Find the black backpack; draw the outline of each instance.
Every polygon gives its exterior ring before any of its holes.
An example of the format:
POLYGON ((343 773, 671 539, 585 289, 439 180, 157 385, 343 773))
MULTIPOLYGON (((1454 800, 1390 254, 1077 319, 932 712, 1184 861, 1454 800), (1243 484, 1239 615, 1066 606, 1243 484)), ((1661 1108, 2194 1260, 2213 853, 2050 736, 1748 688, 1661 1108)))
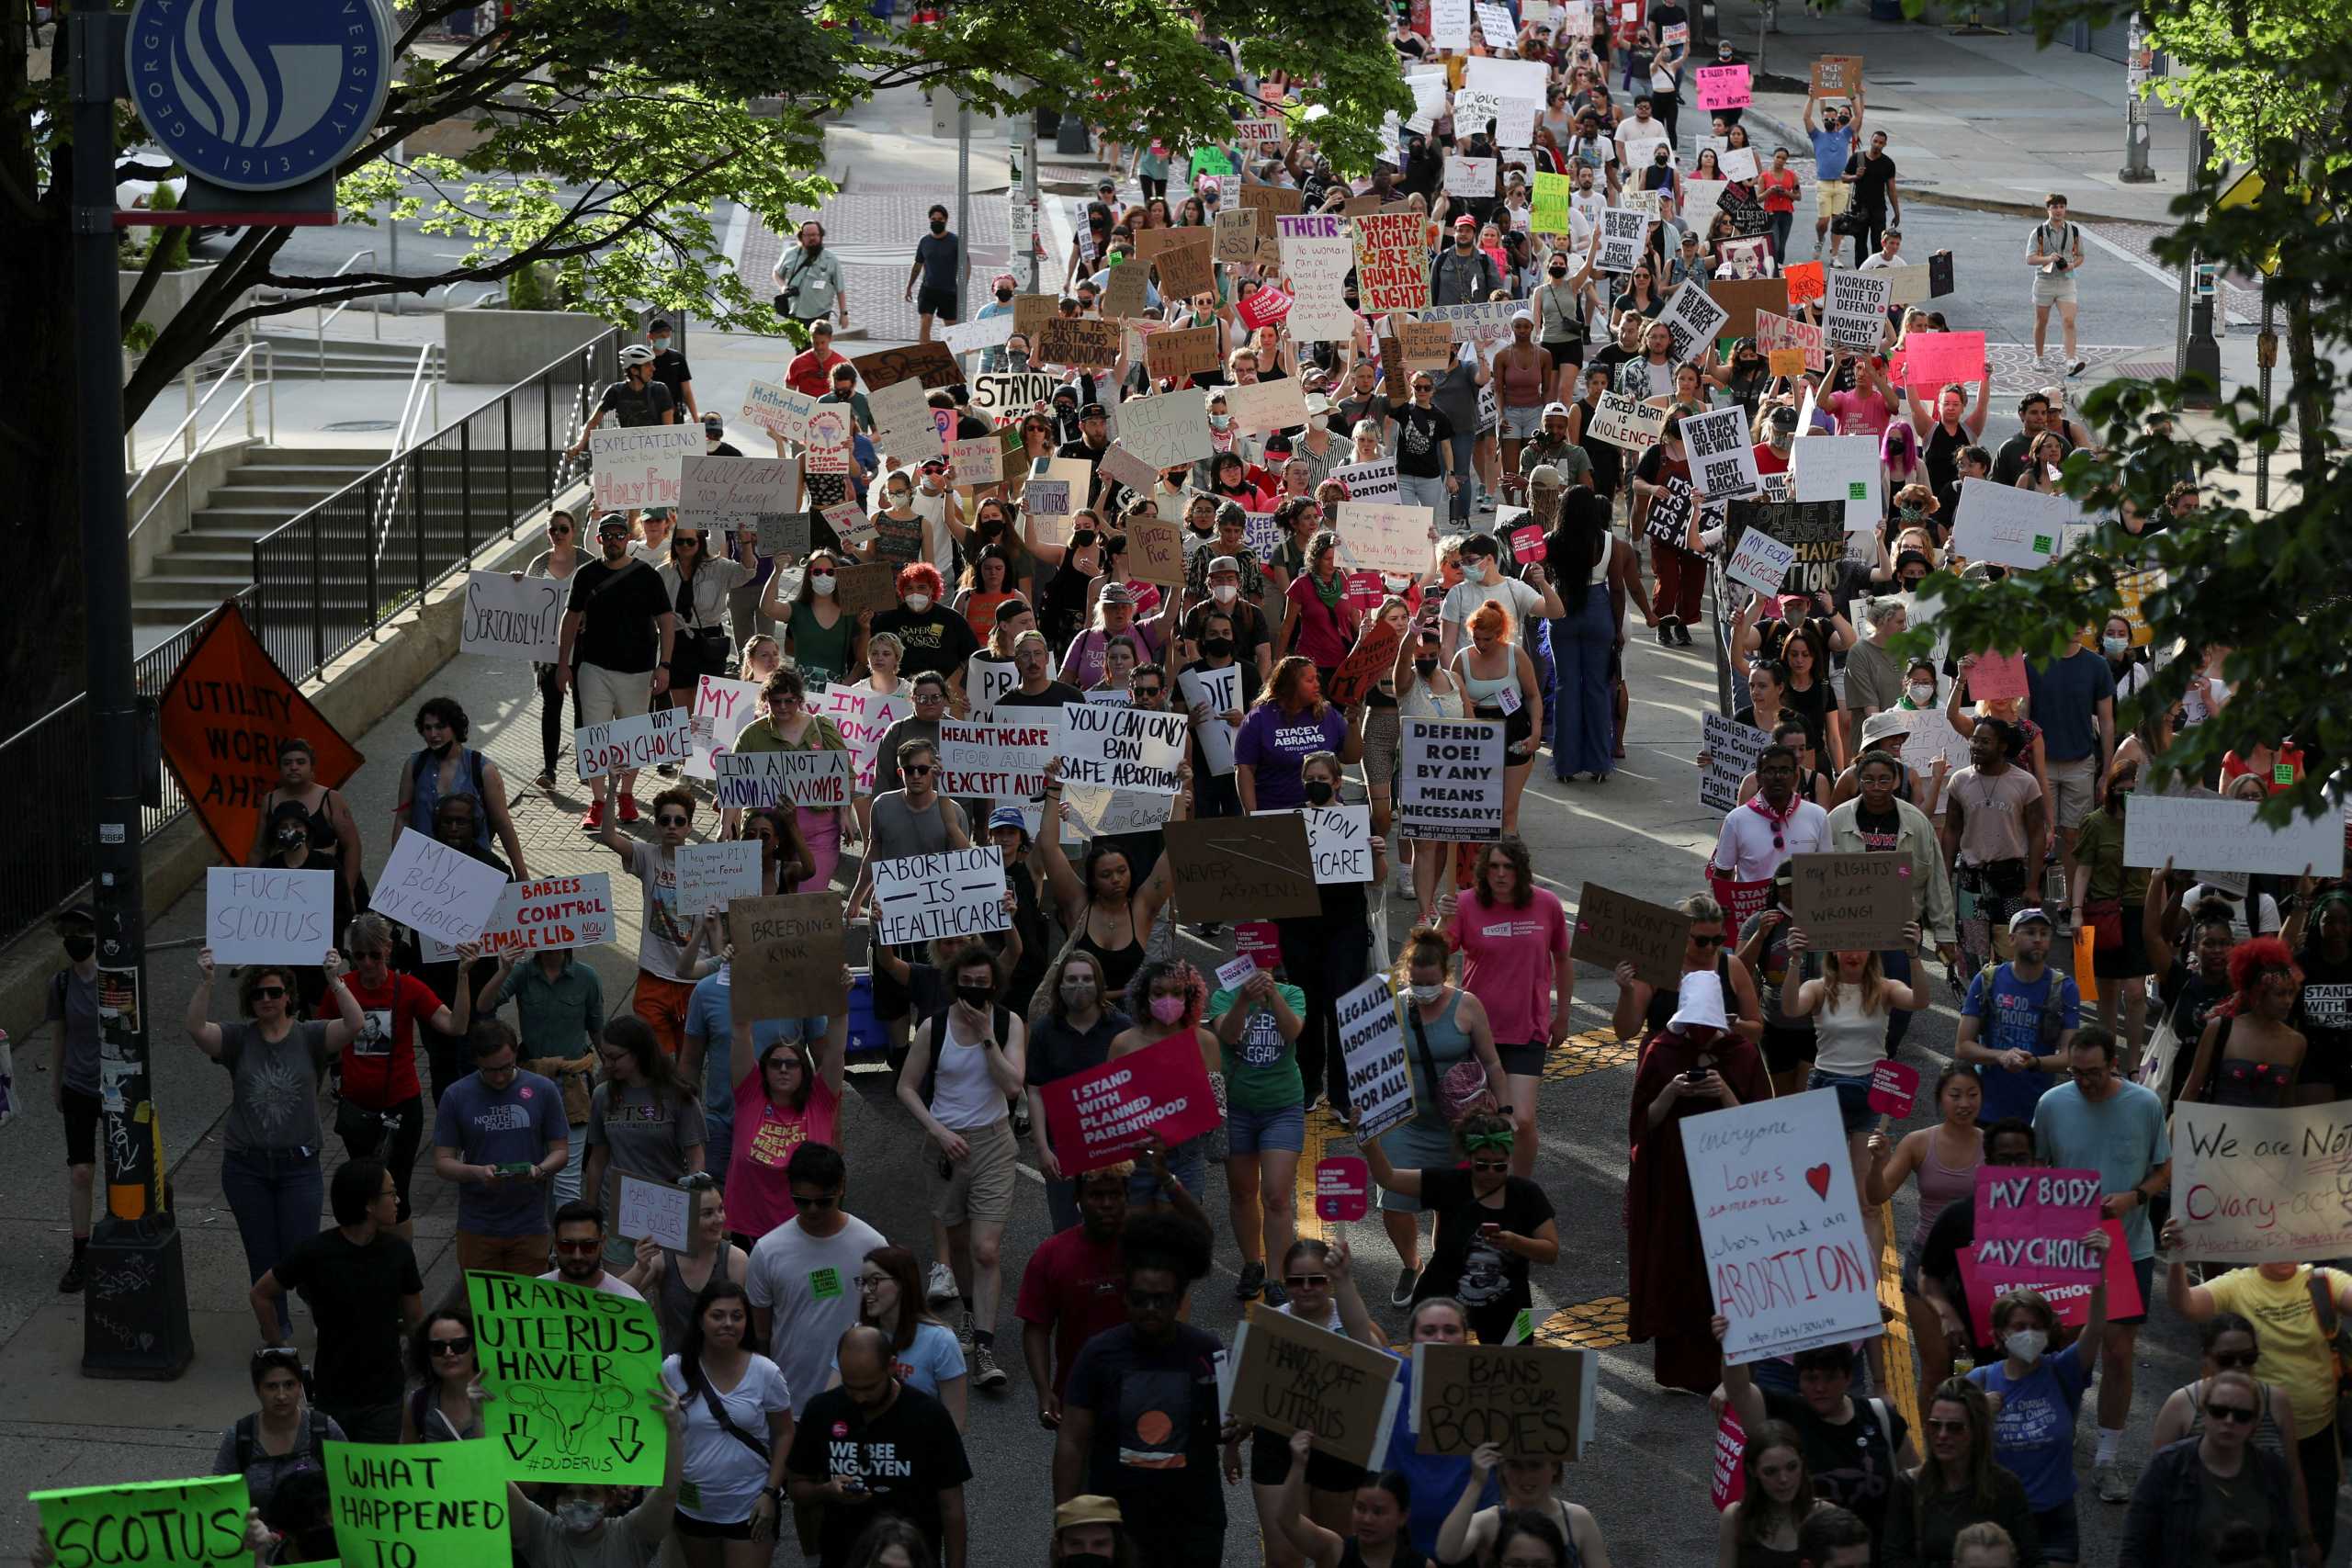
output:
MULTIPOLYGON (((239 1474, 248 1471, 256 1458, 262 1456, 257 1436, 257 1413, 250 1413, 237 1419, 233 1429, 234 1464, 239 1474)), ((322 1473, 326 1471, 323 1450, 325 1436, 325 1423, 314 1411, 305 1414, 304 1421, 310 1440, 311 1465, 322 1473)))
MULTIPOLYGON (((927 1108, 933 1100, 940 1056, 945 1042, 946 1010, 929 1019, 926 1026, 931 1052, 930 1061, 920 1089, 920 1097, 927 1108)), ((1004 1006, 992 1004, 990 1028, 994 1042, 1001 1048, 1008 1039, 1010 1026, 1014 1015, 1004 1006)))

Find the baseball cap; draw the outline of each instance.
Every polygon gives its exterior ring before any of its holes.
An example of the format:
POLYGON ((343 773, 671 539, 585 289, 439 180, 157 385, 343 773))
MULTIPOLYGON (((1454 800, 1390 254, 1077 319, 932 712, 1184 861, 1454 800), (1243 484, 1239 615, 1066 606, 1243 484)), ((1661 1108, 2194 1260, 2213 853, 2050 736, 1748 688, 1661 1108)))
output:
POLYGON ((1549 419, 1554 417, 1569 418, 1570 410, 1564 404, 1556 400, 1546 405, 1542 412, 1542 419, 1549 419))
MULTIPOLYGON (((1000 806, 992 810, 987 826, 991 831, 1001 827, 1026 831, 1026 821, 1023 814, 1018 807, 1000 806)), ((1095 1522, 1089 1520, 1079 1520, 1074 1522, 1095 1522)))
POLYGON ((1477 220, 1469 215, 1465 214, 1454 220, 1454 228, 1469 227, 1475 230, 1477 226, 1477 220))
POLYGON ((1104 587, 1100 595, 1100 602, 1106 604, 1132 604, 1136 602, 1132 591, 1123 584, 1112 583, 1104 587))
POLYGON ((1208 571, 1212 574, 1219 572, 1229 571, 1238 574, 1239 570, 1239 564, 1238 558, 1229 555, 1221 555, 1212 558, 1208 566, 1208 571))
POLYGON ((623 513, 614 512, 605 514, 597 520, 596 530, 599 535, 615 531, 626 534, 631 529, 628 518, 623 513))
POLYGON ((2052 925, 2051 917, 2041 908, 2026 908, 2014 912, 2008 920, 2008 929, 2013 934, 2027 925, 2037 922, 2046 926, 2052 925))
POLYGON ((702 423, 707 431, 715 433, 723 432, 725 427, 723 414, 715 411, 704 415, 702 423))
POLYGON ((1103 404, 1098 401, 1091 401, 1083 405, 1079 412, 1080 419, 1107 418, 1107 410, 1103 404))
POLYGON ((1124 1521, 1119 1503, 1111 1497, 1098 1495, 1080 1495, 1058 1506, 1055 1511, 1054 1528, 1058 1530, 1074 1526, 1089 1524, 1103 1524, 1123 1525, 1124 1521))

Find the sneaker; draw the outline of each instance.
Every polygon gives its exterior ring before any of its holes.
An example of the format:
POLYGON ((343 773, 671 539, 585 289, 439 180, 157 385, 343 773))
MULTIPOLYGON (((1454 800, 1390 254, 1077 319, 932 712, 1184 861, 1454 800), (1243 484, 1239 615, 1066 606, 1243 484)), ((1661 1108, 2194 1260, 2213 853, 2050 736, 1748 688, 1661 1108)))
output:
POLYGON ((1392 1305, 1401 1307, 1408 1305, 1411 1302, 1418 1280, 1418 1269, 1408 1266, 1400 1269, 1389 1299, 1392 1305))
POLYGON ((2124 1478, 2119 1462, 2111 1461, 2095 1466, 2094 1478, 2098 1495, 2102 1502, 2117 1504, 2129 1502, 2132 1491, 2124 1478))
POLYGON ((534 779, 535 785, 543 792, 552 794, 556 784, 555 776, 551 770, 545 770, 534 779))
POLYGON ((84 1292, 85 1283, 85 1258, 78 1252, 71 1259, 66 1269, 58 1280, 57 1292, 66 1294, 78 1294, 84 1292))
POLYGON ((2087 361, 2084 359, 2076 359, 2070 365, 2067 373, 2070 378, 2077 378, 2084 374, 2087 365, 2087 361))
POLYGON ((1660 623, 1657 629, 1657 641, 1661 647, 1674 647, 1673 626, 1670 619, 1660 623))
POLYGON ((974 1385, 983 1390, 1001 1389, 1009 1381, 1008 1375, 997 1362, 992 1347, 988 1345, 975 1345, 970 1353, 971 1376, 974 1385))
POLYGON ((605 815, 605 803, 600 799, 593 802, 587 811, 582 815, 580 824, 582 830, 589 832, 598 831, 604 824, 605 815))
POLYGON ((934 1262, 930 1268, 925 1278, 925 1295, 927 1301, 933 1303, 954 1300, 958 1293, 952 1271, 944 1262, 934 1262))
POLYGON ((1261 1301, 1270 1308, 1280 1309, 1287 1303, 1288 1298, 1285 1287, 1278 1281, 1270 1280, 1266 1282, 1261 1301))
POLYGON ((638 802, 633 793, 622 793, 619 797, 618 820, 624 824, 634 823, 639 820, 639 809, 638 802))
POLYGON ((1685 649, 1694 645, 1688 625, 1678 619, 1673 627, 1677 643, 1685 649))
POLYGON ((1261 1297, 1261 1291, 1267 1290, 1266 1268, 1262 1261, 1249 1262, 1240 1272, 1235 1290, 1235 1299, 1244 1302, 1261 1297))

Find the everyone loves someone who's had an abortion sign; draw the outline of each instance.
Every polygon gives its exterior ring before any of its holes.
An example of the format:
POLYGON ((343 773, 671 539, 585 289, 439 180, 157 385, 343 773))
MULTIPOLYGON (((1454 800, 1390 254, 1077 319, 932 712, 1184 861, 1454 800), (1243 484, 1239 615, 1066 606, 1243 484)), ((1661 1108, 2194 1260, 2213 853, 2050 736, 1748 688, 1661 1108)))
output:
POLYGON ((2172 1213, 2184 1225, 2187 1256, 2233 1262, 2283 1261, 2338 1258, 2352 1250, 2352 1100, 2284 1109, 2216 1106, 2182 1101, 2177 1107, 2173 1133, 2172 1213))
POLYGON ((1726 1362, 1742 1364, 1822 1345, 1847 1342, 1884 1332, 1876 1290, 1877 1270, 1866 1239, 1836 1093, 1826 1089, 1690 1115, 1680 1125, 1708 1280, 1717 1312, 1730 1322, 1723 1347, 1726 1362))

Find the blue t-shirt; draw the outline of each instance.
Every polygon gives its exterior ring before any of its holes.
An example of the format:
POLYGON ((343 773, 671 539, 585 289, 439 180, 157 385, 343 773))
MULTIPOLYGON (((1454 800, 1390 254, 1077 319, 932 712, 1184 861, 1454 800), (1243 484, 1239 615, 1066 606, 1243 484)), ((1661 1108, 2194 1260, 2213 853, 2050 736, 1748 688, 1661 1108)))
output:
MULTIPOLYGON (((2062 972, 2046 966, 2041 976, 2030 986, 2018 980, 2011 964, 2000 964, 1992 970, 1989 999, 1985 974, 1982 971, 1970 984, 1962 1016, 1979 1019, 1978 1043, 1996 1051, 2017 1049, 2040 1057, 2054 1054, 2055 1040, 2045 1045, 2041 1037, 2041 1015, 2051 999, 2052 985, 2060 987, 2058 1000, 2064 1029, 2080 1027, 2080 998, 2075 982, 2062 972)), ((2032 1118, 2038 1102, 2054 1077, 2041 1067, 2015 1071, 1994 1064, 1978 1064, 1984 1092, 1979 1120, 1984 1125, 2007 1117, 2032 1118)))
POLYGON ((2030 711, 2034 721, 2041 728, 2047 762, 2074 762, 2095 757, 2098 744, 2095 705, 2115 695, 2115 680, 2106 658, 2078 648, 2065 658, 2039 663, 2028 661, 2027 669, 2030 711))
MULTIPOLYGON (((1408 1478, 1412 1502, 1407 1525, 1413 1546, 1434 1563, 1438 1531, 1457 1501, 1471 1472, 1471 1461, 1465 1456, 1421 1454, 1418 1450, 1418 1436, 1413 1427, 1412 1367, 1408 1354, 1400 1357, 1398 1402, 1383 1467, 1398 1471, 1408 1478)), ((1500 1506, 1499 1473, 1490 1475, 1479 1500, 1481 1507, 1500 1506)))
MULTIPOLYGON (((937 1399, 943 1382, 967 1375, 967 1364, 956 1333, 938 1322, 922 1321, 917 1323, 914 1339, 906 1349, 894 1355, 892 1371, 901 1383, 937 1399)), ((838 1373, 838 1354, 831 1364, 831 1371, 838 1373)))
POLYGON ((1824 181, 1841 180, 1853 148, 1853 133, 1850 127, 1835 131, 1815 129, 1809 133, 1816 162, 1816 179, 1824 181))
MULTIPOLYGON (((2134 1083, 2116 1081, 2113 1091, 2104 1100, 2091 1101, 2071 1082, 2059 1085, 2041 1099, 2033 1117, 2038 1154, 2046 1164, 2058 1168, 2087 1168, 2098 1171, 2103 1196, 2120 1193, 2140 1184, 2172 1156, 2162 1099, 2151 1089, 2134 1083)), ((2146 1203, 2129 1208, 2120 1221, 2130 1255, 2134 1261, 2154 1258, 2155 1241, 2146 1203)))
MULTIPOLYGON (((455 1149, 464 1164, 490 1166, 538 1162, 550 1142, 568 1140, 570 1131, 560 1089, 549 1078, 521 1069, 503 1089, 492 1090, 475 1072, 457 1081, 440 1098, 434 1126, 434 1146, 455 1149)), ((525 1178, 492 1184, 460 1182, 457 1228, 461 1232, 497 1237, 529 1236, 548 1230, 546 1186, 525 1178)))
POLYGON ((1995 1431, 1995 1460, 2021 1482, 2031 1507, 2037 1514, 2060 1506, 2073 1497, 2077 1488, 2074 1467, 2074 1422, 2091 1376, 2079 1357, 2080 1341, 2039 1360, 2023 1379, 2010 1380, 2006 1359, 1975 1368, 1967 1378, 1980 1388, 2003 1396, 1995 1431))

